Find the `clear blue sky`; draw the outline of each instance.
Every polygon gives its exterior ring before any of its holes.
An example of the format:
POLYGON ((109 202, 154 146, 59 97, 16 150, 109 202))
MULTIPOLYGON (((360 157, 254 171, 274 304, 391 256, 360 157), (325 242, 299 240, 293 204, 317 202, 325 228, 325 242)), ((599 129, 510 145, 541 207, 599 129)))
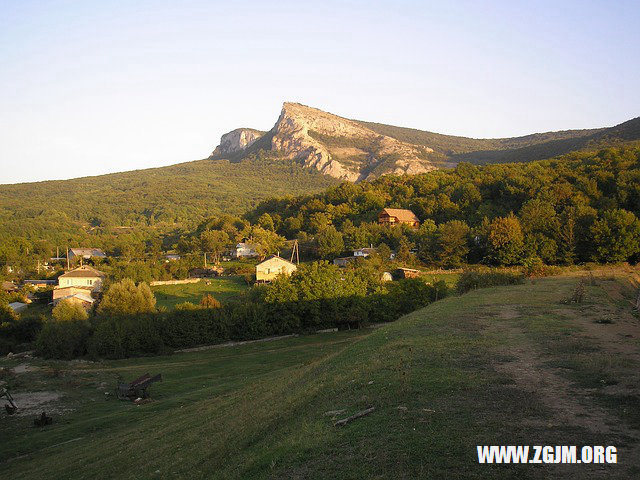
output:
POLYGON ((0 183, 66 178, 171 164, 207 157, 222 133, 241 126, 268 129, 274 124, 284 100, 296 101, 343 116, 451 134, 479 137, 513 136, 541 131, 608 126, 640 115, 640 4, 636 1, 461 1, 457 2, 365 1, 278 1, 60 1, 0 0, 0 183))

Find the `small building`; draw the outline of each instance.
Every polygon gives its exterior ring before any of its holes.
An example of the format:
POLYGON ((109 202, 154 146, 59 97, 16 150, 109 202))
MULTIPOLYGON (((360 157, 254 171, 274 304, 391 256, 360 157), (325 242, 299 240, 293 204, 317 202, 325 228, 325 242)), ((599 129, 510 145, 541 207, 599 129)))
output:
POLYGON ((68 254, 69 260, 73 260, 82 259, 87 260, 93 258, 106 258, 106 254, 100 249, 96 248, 70 248, 68 254))
POLYGON ((90 266, 85 265, 79 267, 64 274, 58 278, 58 287, 83 287, 95 292, 101 291, 105 276, 104 273, 90 266))
POLYGON ((166 254, 165 257, 165 261, 168 262, 175 261, 179 261, 181 258, 182 257, 178 254, 166 254))
POLYGON ((364 247, 366 248, 361 248, 353 251, 353 255, 354 257, 358 257, 365 258, 377 252, 375 248, 368 247, 364 247))
POLYGON ((55 286, 58 282, 55 280, 28 279, 30 280, 24 280, 23 284, 28 285, 33 287, 36 289, 41 289, 55 286))
POLYGON ((336 258, 333 260, 333 264, 338 266, 341 267, 346 267, 348 264, 356 261, 358 257, 354 256, 351 256, 347 257, 342 257, 336 258))
POLYGON ((70 301, 72 303, 79 304, 85 308, 85 309, 89 309, 94 304, 95 300, 91 295, 91 292, 87 290, 74 292, 68 295, 60 296, 53 300, 54 306, 64 300, 70 301))
POLYGON ((267 282, 273 280, 279 275, 290 275, 297 270, 297 266, 293 263, 282 258, 277 255, 273 255, 256 265, 256 281, 261 282, 267 282))
POLYGON ((419 220, 415 214, 411 210, 391 208, 385 208, 378 214, 378 223, 381 225, 392 225, 405 224, 415 228, 419 227, 419 220))
POLYGON ((256 250, 256 246, 245 242, 241 242, 236 245, 235 249, 232 253, 235 258, 250 258, 257 257, 258 255, 256 250))
POLYGON ((8 281, 3 281, 2 284, 2 291, 6 292, 7 293, 12 293, 18 291, 18 287, 13 283, 8 281))
POLYGON ((397 277, 401 279, 415 278, 419 277, 422 273, 420 270, 408 268, 398 268, 396 271, 397 277))
POLYGON ((27 304, 26 303, 18 302, 12 302, 8 304, 11 309, 16 313, 19 313, 27 308, 27 304))

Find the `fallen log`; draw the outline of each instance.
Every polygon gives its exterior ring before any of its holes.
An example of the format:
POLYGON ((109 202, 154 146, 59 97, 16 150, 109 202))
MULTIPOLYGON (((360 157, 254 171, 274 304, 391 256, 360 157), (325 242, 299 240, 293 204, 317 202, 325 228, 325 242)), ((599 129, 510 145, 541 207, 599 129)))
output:
POLYGON ((334 426, 343 426, 352 421, 359 418, 367 415, 371 413, 375 410, 375 407, 371 407, 367 409, 356 413, 355 414, 343 419, 339 420, 334 423, 334 426))

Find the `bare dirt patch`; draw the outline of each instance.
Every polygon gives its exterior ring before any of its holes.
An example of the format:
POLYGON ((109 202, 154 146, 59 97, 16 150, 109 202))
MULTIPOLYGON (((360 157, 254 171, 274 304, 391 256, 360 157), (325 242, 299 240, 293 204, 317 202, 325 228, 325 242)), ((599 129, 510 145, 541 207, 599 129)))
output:
POLYGON ((61 407, 59 401, 63 397, 63 393, 52 391, 42 391, 38 392, 34 392, 12 393, 13 398, 15 403, 18 407, 17 415, 21 416, 36 415, 44 411, 48 413, 63 413, 68 410, 61 407))

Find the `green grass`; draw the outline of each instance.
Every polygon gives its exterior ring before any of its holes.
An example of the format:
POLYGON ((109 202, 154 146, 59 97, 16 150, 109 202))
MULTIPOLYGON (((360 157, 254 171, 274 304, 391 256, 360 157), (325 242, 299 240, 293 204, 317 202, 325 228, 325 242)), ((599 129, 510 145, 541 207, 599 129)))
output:
POLYGON ((170 309, 174 308, 176 304, 187 302, 198 304, 204 295, 210 294, 224 304, 229 302, 248 289, 247 284, 243 277, 235 276, 204 279, 197 283, 172 285, 153 286, 152 290, 156 298, 158 306, 162 306, 170 309))
MULTIPOLYGON (((30 418, 1 416, 0 467, 5 478, 216 478, 223 479, 272 478, 577 478, 605 474, 609 478, 632 478, 639 459, 628 450, 638 443, 625 433, 637 427, 638 367, 632 360, 611 359, 610 344, 600 339, 617 332, 605 329, 598 338, 589 331, 599 308, 627 315, 616 302, 608 302, 603 286, 589 286, 584 304, 566 304, 577 278, 568 276, 541 279, 521 285, 483 289, 440 301, 378 329, 307 336, 171 356, 86 364, 36 361, 31 362, 48 369, 7 378, 16 392, 26 388, 64 391, 66 405, 75 411, 55 418, 54 426, 41 430, 29 427, 30 418), (475 458, 476 444, 539 445, 619 445, 619 465, 603 467, 581 466, 479 466, 475 458), (163 374, 165 381, 152 387, 154 402, 136 407, 104 395, 104 388, 113 386, 118 375, 129 379, 146 372, 163 374), (571 417, 561 422, 550 400, 562 388, 574 396, 560 397, 567 405, 582 405, 589 411, 600 411, 620 431, 588 428, 571 417), (608 392, 606 383, 581 384, 586 377, 605 370, 609 378, 631 387, 625 395, 608 392), (333 427, 334 420, 372 406, 376 411, 343 427, 333 427), (531 370, 557 383, 524 381, 531 370), (536 364, 525 369, 521 364, 528 359, 536 364), (345 410, 334 417, 326 412, 345 410)), ((0 366, 12 366, 22 361, 2 359, 0 366)), ((637 354, 637 339, 627 343, 637 354)), ((596 328, 619 328, 614 323, 596 328)))

